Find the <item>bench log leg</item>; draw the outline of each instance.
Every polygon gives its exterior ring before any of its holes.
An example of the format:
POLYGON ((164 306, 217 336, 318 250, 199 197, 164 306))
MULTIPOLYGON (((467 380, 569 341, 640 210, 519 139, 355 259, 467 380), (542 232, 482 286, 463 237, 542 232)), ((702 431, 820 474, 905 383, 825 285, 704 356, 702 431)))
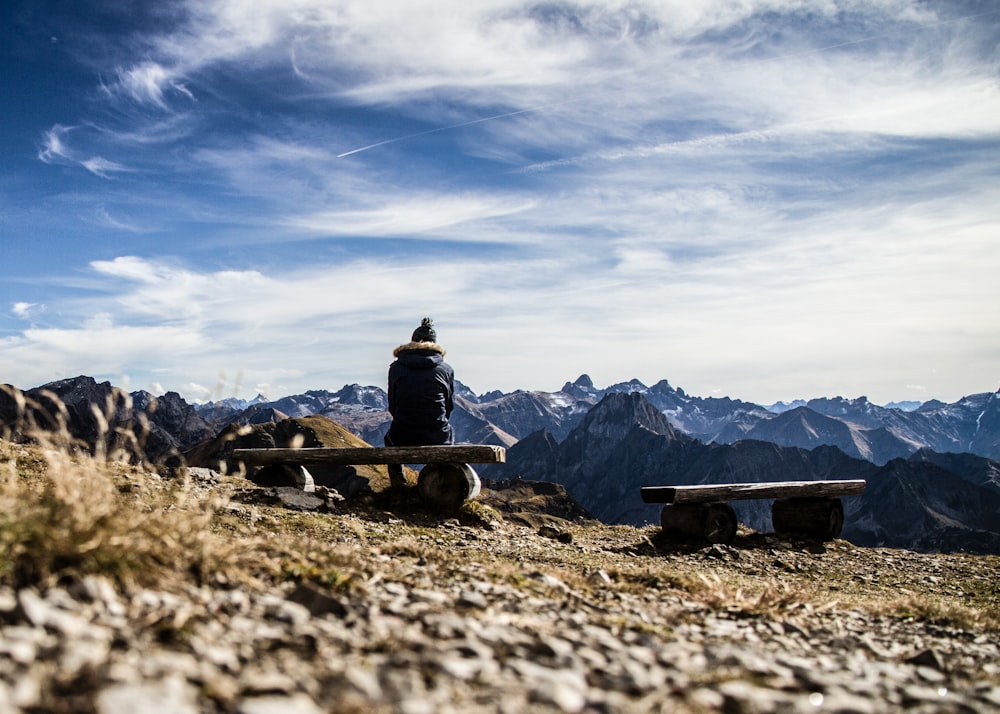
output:
POLYGON ((731 543, 735 537, 737 526, 737 520, 735 512, 729 504, 724 502, 705 503, 667 504, 661 512, 661 527, 667 536, 700 539, 715 543, 731 543))
POLYGON ((775 533, 804 535, 825 540, 836 539, 842 531, 844 520, 843 504, 839 498, 805 497, 776 499, 772 507, 772 522, 775 533))
POLYGON ((476 499, 481 489, 481 482, 475 470, 467 464, 455 463, 426 464, 419 473, 417 488, 422 499, 430 506, 443 511, 456 511, 468 500, 476 499))

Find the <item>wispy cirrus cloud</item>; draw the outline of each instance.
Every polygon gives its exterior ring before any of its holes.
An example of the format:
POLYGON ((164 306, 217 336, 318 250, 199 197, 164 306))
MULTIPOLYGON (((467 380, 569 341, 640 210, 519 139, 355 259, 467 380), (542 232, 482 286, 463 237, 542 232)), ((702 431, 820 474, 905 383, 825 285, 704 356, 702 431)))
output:
POLYGON ((116 162, 97 156, 79 161, 80 165, 95 175, 104 178, 108 178, 111 174, 129 170, 126 167, 116 162))
POLYGON ((120 92, 141 104, 151 104, 163 109, 168 109, 168 103, 166 93, 170 91, 189 100, 195 100, 194 94, 180 81, 178 73, 157 62, 146 61, 127 68, 118 68, 117 79, 113 84, 104 86, 109 94, 120 92))
POLYGON ((109 178, 112 174, 127 171, 127 167, 100 156, 91 156, 84 158, 67 144, 66 138, 74 128, 56 124, 44 134, 41 147, 38 153, 38 158, 46 164, 66 164, 79 165, 91 173, 102 178, 109 178))
POLYGON ((429 235, 439 238, 455 237, 472 243, 481 239, 475 232, 462 231, 462 227, 483 220, 495 219, 520 213, 531 208, 533 201, 523 197, 505 197, 498 195, 460 195, 419 194, 400 198, 390 204, 368 209, 323 211, 291 216, 289 224, 310 234, 380 237, 388 236, 418 238, 429 235))
POLYGON ((53 163, 57 161, 66 160, 69 158, 69 150, 62 138, 71 131, 72 127, 65 127, 57 124, 45 133, 41 148, 38 155, 39 159, 46 163, 53 163))

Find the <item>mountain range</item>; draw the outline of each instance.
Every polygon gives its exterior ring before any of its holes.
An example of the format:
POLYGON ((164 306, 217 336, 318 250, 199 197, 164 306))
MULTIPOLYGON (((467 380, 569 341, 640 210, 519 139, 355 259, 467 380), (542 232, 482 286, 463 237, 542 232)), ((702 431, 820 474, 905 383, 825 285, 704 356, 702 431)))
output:
MULTIPOLYGON (((834 445, 849 455, 883 465, 896 458, 909 457, 922 448, 944 453, 970 453, 996 460, 1000 459, 1000 393, 978 393, 949 404, 934 400, 909 408, 875 406, 866 397, 814 399, 767 407, 726 397, 694 397, 662 380, 649 388, 637 379, 598 389, 586 374, 555 392, 517 390, 511 393, 491 392, 478 396, 462 384, 456 385, 456 412, 452 417, 459 441, 509 446, 543 428, 560 441, 582 421, 588 411, 610 393, 641 393, 676 429, 703 442, 729 444, 748 439, 810 449, 820 445, 834 445)), ((247 424, 269 409, 286 416, 322 414, 343 424, 369 443, 379 444, 388 424, 386 393, 380 387, 352 385, 333 392, 318 390, 270 401, 260 396, 250 401, 229 399, 196 406, 196 412, 214 425, 236 421, 247 424)))
MULTIPOLYGON (((485 479, 515 478, 558 483, 596 517, 608 523, 657 523, 657 511, 639 500, 639 487, 649 485, 863 477, 870 484, 862 497, 847 499, 844 536, 857 544, 1000 553, 1000 394, 976 393, 951 404, 931 401, 916 405, 878 407, 864 397, 817 399, 767 407, 734 399, 693 397, 663 380, 649 387, 636 380, 598 389, 586 374, 555 392, 528 391, 476 393, 458 383, 452 420, 459 442, 493 444, 509 448, 507 464, 480 468, 485 479)), ((15 438, 26 424, 54 428, 61 423, 73 438, 93 449, 141 452, 154 461, 182 463, 226 429, 318 416, 327 418, 371 445, 380 445, 390 422, 383 388, 348 384, 338 391, 314 390, 278 399, 227 400, 191 405, 173 391, 159 397, 142 391, 130 394, 83 376, 24 391, 6 385, 0 392, 0 426, 15 438)), ((769 502, 749 501, 735 504, 742 522, 758 530, 768 529, 769 502)))

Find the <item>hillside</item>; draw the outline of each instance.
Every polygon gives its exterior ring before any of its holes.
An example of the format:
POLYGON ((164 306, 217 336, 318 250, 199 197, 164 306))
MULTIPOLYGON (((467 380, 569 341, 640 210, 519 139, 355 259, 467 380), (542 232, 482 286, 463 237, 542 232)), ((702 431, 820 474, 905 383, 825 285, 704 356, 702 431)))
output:
POLYGON ((275 489, 199 468, 174 479, 53 449, 0 442, 0 467, 9 475, 0 484, 0 710, 13 712, 60 711, 132 714, 136 711, 205 712, 527 712, 988 711, 1000 709, 1000 601, 994 584, 1000 557, 943 555, 782 539, 742 530, 732 546, 672 545, 661 540, 655 527, 604 526, 549 515, 542 527, 502 515, 502 500, 522 514, 534 496, 484 493, 482 502, 455 514, 428 513, 417 502, 390 498, 379 492, 305 512, 280 507, 275 489))

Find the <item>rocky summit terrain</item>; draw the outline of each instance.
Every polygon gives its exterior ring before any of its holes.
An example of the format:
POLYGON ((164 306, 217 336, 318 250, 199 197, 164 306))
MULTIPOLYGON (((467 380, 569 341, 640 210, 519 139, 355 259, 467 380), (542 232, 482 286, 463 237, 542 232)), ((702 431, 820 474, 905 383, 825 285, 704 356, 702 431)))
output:
POLYGON ((200 468, 174 472, 172 478, 51 448, 0 443, 0 712, 192 713, 448 712, 1000 712, 1000 601, 997 556, 946 555, 783 538, 742 528, 732 546, 668 542, 655 527, 603 526, 567 504, 559 516, 539 507, 539 496, 563 497, 553 484, 505 483, 454 513, 430 512, 414 495, 386 493, 377 477, 370 492, 345 500, 323 487, 310 495, 200 468))

